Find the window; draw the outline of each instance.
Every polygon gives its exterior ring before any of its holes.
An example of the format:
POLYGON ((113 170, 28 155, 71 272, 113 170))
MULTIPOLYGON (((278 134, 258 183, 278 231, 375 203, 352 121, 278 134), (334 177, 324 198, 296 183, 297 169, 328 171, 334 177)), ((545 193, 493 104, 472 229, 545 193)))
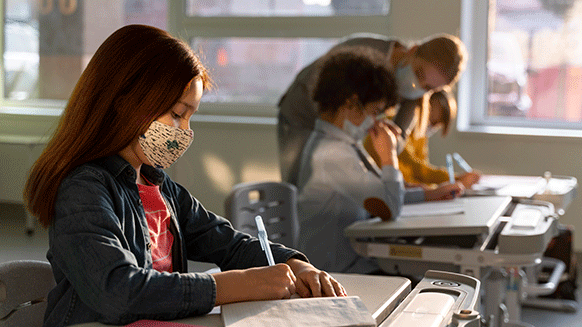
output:
POLYGON ((276 103, 300 70, 325 53, 341 38, 356 32, 386 33, 388 26, 389 0, 198 0, 184 0, 183 5, 175 8, 175 29, 182 38, 189 40, 192 47, 199 52, 216 82, 217 88, 203 97, 199 113, 276 117, 276 103))
POLYGON ((167 0, 108 0, 105 6, 103 1, 77 0, 4 0, 4 27, 2 91, 5 105, 47 106, 52 103, 57 107, 63 107, 81 73, 94 52, 110 33, 123 25, 135 23, 147 24, 167 29, 167 0))
POLYGON ((94 52, 106 37, 116 29, 126 24, 141 23, 166 28, 167 5, 165 0, 130 0, 118 1, 110 0, 106 7, 100 2, 77 0, 6 0, 4 4, 5 8, 3 57, 4 63, 3 94, 5 100, 66 100, 85 66, 94 52))
POLYGON ((530 134, 549 134, 552 128, 554 135, 582 135, 582 0, 462 0, 461 37, 467 46, 470 58, 467 68, 459 84, 459 126, 461 130, 530 134), (562 130, 555 134, 555 129, 562 130))
POLYGON ((52 103, 57 107, 63 107, 82 71, 96 49, 108 35, 123 25, 137 23, 149 24, 168 30, 172 34, 185 40, 198 52, 214 78, 217 88, 203 97, 199 113, 275 117, 275 107, 279 98, 301 69, 323 54, 343 37, 357 32, 384 33, 388 30, 389 0, 123 0, 92 1, 88 0, 4 0, 5 11, 4 30, 4 70, 3 89, 4 105, 45 106, 52 103))

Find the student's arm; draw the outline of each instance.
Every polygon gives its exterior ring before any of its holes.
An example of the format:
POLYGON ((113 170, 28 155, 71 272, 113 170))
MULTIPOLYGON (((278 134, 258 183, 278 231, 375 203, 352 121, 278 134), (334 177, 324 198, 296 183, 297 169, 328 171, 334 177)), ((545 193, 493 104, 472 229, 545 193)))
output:
POLYGON ((304 255, 297 251, 275 243, 270 243, 274 258, 278 264, 268 268, 265 255, 261 248, 258 239, 234 230, 228 221, 207 211, 178 184, 174 184, 175 189, 179 194, 178 199, 183 202, 180 210, 192 206, 195 210, 188 210, 188 214, 182 213, 184 224, 184 237, 190 252, 189 259, 197 261, 215 262, 224 271, 213 275, 216 281, 216 303, 221 304, 239 301, 274 299, 286 298, 297 291, 301 296, 335 296, 339 294, 334 291, 343 289, 337 282, 329 279, 327 273, 319 270, 312 266, 304 255), (295 287, 296 280, 298 284, 296 291, 295 287), (316 278, 320 283, 316 283, 316 278))
POLYGON ((361 204, 365 209, 365 200, 373 198, 377 199, 384 204, 392 217, 397 217, 400 213, 404 195, 404 187, 401 173, 391 163, 382 167, 379 176, 364 168, 360 159, 351 145, 346 143, 327 140, 319 144, 312 160, 313 178, 346 196, 350 197, 354 203, 361 204))
POLYGON ((348 296, 343 286, 327 273, 316 268, 312 265, 304 261, 293 258, 287 261, 287 263, 297 277, 296 284, 296 292, 302 297, 319 297, 324 296, 328 297, 333 296, 348 296))
POLYGON ((233 270, 216 273, 213 276, 216 282, 216 300, 215 305, 221 305, 236 302, 256 300, 269 300, 290 298, 296 291, 295 283, 297 279, 289 266, 285 264, 278 264, 274 266, 265 266, 240 270, 233 270))
POLYGON ((341 296, 347 295, 343 286, 327 273, 317 269, 312 265, 302 260, 292 258, 285 264, 278 264, 274 266, 258 267, 241 270, 234 270, 213 274, 217 284, 216 306, 228 303, 253 300, 265 300, 289 298, 296 293, 302 297, 341 296))

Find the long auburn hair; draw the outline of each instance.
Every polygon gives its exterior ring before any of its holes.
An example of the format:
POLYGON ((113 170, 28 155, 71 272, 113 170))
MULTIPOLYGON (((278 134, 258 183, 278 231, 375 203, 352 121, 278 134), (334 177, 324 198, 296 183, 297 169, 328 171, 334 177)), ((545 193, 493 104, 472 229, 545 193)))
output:
POLYGON ((157 28, 144 25, 128 25, 119 29, 109 36, 97 50, 83 72, 74 89, 53 136, 31 169, 24 191, 24 201, 29 211, 36 216, 44 227, 49 227, 54 217, 54 206, 58 188, 62 181, 75 167, 95 159, 116 154, 129 145, 140 135, 144 133, 155 119, 168 111, 178 101, 193 79, 198 78, 202 80, 204 89, 212 85, 207 71, 198 58, 186 43, 157 28))

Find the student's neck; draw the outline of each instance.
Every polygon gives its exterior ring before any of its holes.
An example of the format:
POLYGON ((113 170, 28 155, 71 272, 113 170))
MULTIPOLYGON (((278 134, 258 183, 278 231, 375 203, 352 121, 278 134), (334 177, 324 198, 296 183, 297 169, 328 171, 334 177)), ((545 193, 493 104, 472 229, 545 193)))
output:
POLYGON ((320 118, 322 120, 334 125, 340 128, 343 128, 343 125, 345 117, 340 111, 332 113, 330 112, 326 112, 320 113, 319 119, 320 118))
POLYGON ((145 185, 146 183, 141 176, 141 171, 142 163, 129 146, 119 152, 118 154, 128 162, 135 169, 136 175, 136 183, 139 184, 143 184, 145 185))

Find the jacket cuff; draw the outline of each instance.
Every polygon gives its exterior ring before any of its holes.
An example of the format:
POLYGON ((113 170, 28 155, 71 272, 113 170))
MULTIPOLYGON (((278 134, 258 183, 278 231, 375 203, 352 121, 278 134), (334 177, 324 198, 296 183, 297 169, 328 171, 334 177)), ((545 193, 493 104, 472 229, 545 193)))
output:
POLYGON ((381 180, 386 181, 403 182, 403 176, 400 170, 399 170, 394 167, 389 165, 385 165, 382 169, 382 173, 381 180))
POLYGON ((272 247, 274 257, 276 263, 286 263, 289 259, 294 258, 310 263, 307 257, 302 253, 296 250, 288 248, 281 248, 273 249, 272 247))
POLYGON ((414 203, 423 202, 425 199, 425 192, 422 188, 418 187, 419 188, 414 188, 406 189, 406 190, 404 198, 404 204, 410 204, 414 203))
POLYGON ((202 315, 208 313, 214 308, 216 301, 216 283, 214 278, 211 274, 203 273, 189 273, 183 274, 184 278, 184 306, 183 310, 186 312, 188 316, 195 315, 202 315))

